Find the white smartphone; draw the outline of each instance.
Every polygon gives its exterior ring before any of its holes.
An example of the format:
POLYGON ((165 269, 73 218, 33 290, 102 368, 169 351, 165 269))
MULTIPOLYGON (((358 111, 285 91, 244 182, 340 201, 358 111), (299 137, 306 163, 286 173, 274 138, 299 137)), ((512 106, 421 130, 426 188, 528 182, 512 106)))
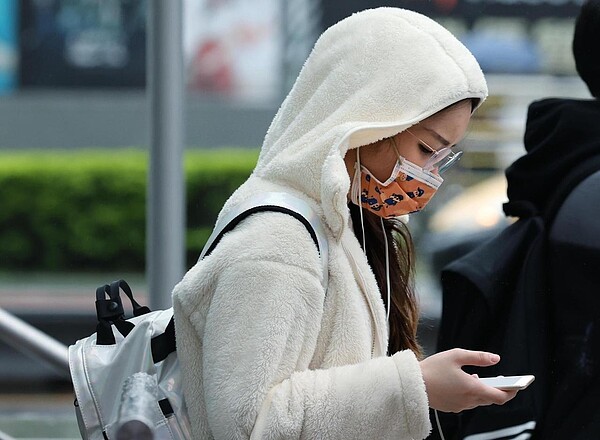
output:
POLYGON ((503 390, 523 390, 533 382, 535 378, 533 375, 522 375, 518 376, 502 376, 483 378, 479 378, 484 384, 503 390))

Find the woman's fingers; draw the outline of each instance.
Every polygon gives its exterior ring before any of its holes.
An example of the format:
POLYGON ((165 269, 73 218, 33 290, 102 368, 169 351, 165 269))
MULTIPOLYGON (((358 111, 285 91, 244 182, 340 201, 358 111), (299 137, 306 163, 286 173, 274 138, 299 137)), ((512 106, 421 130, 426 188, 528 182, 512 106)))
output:
POLYGON ((494 365, 499 362, 500 357, 493 353, 460 349, 454 349, 448 351, 435 354, 421 361, 421 368, 431 408, 447 412, 459 412, 466 409, 471 409, 478 406, 496 404, 504 404, 515 396, 517 392, 500 390, 482 383, 477 376, 469 374, 462 370, 463 366, 467 365, 484 367, 494 365))
POLYGON ((500 360, 500 356, 496 354, 487 352, 479 351, 474 351, 462 349, 453 349, 449 351, 455 358, 459 365, 463 366, 465 365, 485 367, 497 364, 500 360))
POLYGON ((517 390, 501 390, 491 387, 487 385, 480 384, 487 389, 485 392, 482 392, 482 396, 484 400, 490 402, 487 404, 496 404, 500 405, 505 403, 515 397, 517 393, 517 390))

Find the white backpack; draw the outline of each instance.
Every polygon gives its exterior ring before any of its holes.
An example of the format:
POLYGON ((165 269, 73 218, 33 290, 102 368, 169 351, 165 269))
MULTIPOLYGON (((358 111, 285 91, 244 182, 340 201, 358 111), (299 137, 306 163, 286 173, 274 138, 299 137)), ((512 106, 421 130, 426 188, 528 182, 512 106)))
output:
MULTIPOLYGON (((84 439, 97 440, 128 438, 191 439, 191 429, 182 390, 182 380, 176 352, 175 333, 172 308, 153 312, 137 303, 128 284, 123 279, 98 288, 96 292, 97 332, 69 346, 69 364, 76 398, 75 405, 80 431, 84 439), (132 305, 134 317, 125 320, 121 292, 125 293, 132 305)), ((200 260, 212 251, 222 236, 249 215, 262 211, 273 211, 287 213, 302 222, 310 233, 320 253, 324 276, 323 285, 327 289, 327 273, 328 251, 326 236, 320 219, 305 201, 284 193, 265 193, 257 195, 234 209, 217 223, 200 256, 200 260)))

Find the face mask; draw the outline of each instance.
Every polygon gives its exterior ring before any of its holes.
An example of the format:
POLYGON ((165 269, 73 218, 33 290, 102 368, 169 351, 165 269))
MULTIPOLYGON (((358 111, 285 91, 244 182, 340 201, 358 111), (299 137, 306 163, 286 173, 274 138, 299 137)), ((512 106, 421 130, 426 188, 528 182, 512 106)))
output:
POLYGON ((395 166, 389 179, 382 183, 375 178, 366 168, 361 166, 358 159, 351 190, 351 199, 353 203, 366 209, 383 218, 392 218, 422 210, 433 196, 443 181, 440 176, 425 170, 403 158, 395 164, 395 166))

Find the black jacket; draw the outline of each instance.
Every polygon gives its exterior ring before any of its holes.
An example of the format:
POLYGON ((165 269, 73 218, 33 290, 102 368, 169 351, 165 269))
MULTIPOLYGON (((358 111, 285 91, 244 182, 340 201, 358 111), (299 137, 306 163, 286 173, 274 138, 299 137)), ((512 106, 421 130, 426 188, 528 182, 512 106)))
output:
POLYGON ((503 359, 497 366, 473 371, 483 375, 536 374, 536 382, 504 406, 483 407, 455 416, 443 416, 444 430, 448 438, 463 438, 469 434, 498 431, 498 438, 512 438, 529 432, 542 439, 577 439, 600 438, 600 339, 600 101, 593 100, 548 99, 531 103, 524 140, 527 153, 506 170, 509 202, 504 206, 506 214, 520 218, 493 239, 446 267, 442 273, 443 307, 438 350, 456 347, 487 350, 499 353, 503 359))

